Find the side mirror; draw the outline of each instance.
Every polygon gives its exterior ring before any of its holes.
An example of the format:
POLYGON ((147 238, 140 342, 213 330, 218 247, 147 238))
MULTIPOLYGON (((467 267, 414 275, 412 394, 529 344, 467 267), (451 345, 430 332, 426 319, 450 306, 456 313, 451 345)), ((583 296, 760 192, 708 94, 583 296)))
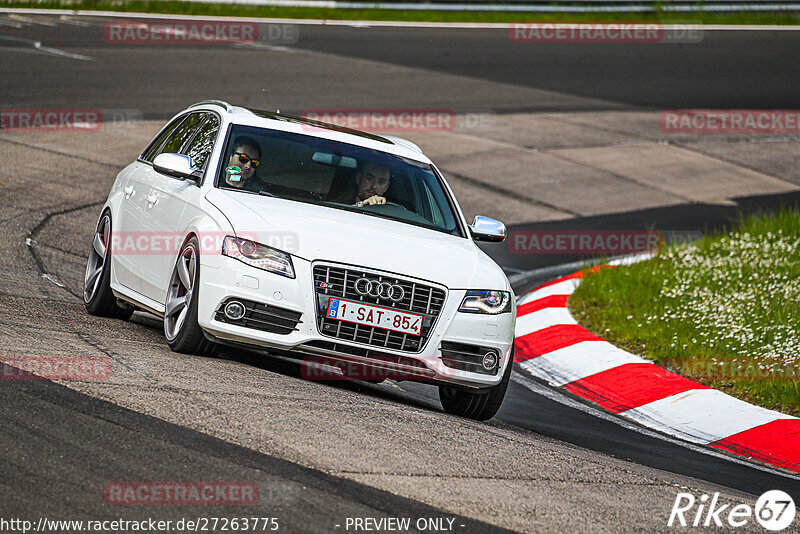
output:
POLYGON ((504 241, 507 236, 507 229, 503 223, 491 218, 479 215, 474 218, 473 223, 469 226, 472 236, 476 241, 499 242, 504 241))
POLYGON ((196 182, 199 169, 192 168, 192 162, 190 156, 172 153, 163 153, 156 156, 153 162, 153 167, 156 172, 182 180, 190 179, 196 182))

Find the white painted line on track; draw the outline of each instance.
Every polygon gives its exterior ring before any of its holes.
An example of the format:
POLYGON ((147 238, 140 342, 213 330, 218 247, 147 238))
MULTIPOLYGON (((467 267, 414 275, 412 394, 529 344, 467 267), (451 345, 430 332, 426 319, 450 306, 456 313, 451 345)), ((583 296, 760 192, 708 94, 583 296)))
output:
POLYGON ((512 372, 512 380, 533 392, 565 406, 569 407, 643 435, 668 442, 698 453, 732 462, 744 466, 765 472, 781 476, 792 480, 796 480, 795 476, 768 467, 760 464, 744 460, 718 452, 712 449, 670 437, 655 431, 650 430, 635 423, 610 414, 598 408, 580 402, 566 395, 560 391, 552 389, 516 372, 512 372))
POLYGON ((0 19, 0 27, 10 27, 16 29, 22 29, 23 25, 17 22, 14 22, 6 20, 0 19))
POLYGON ((23 52, 40 52, 45 54, 54 55, 67 58, 86 61, 92 61, 93 57, 72 53, 51 47, 43 46, 41 41, 21 38, 10 36, 0 35, 0 40, 15 42, 30 46, 32 48, 3 47, 4 50, 23 52))
POLYGON ((12 13, 8 15, 10 19, 26 24, 36 24, 44 26, 53 27, 57 26, 59 24, 57 22, 46 18, 34 19, 26 17, 21 14, 16 13, 12 13))
MULTIPOLYGON (((253 17, 228 17, 197 15, 183 15, 105 11, 54 9, 0 8, 0 13, 38 14, 45 15, 68 15, 111 18, 147 18, 152 19, 214 21, 221 20, 284 24, 346 26, 359 28, 378 27, 462 29, 498 29, 507 30, 512 23, 486 23, 440 22, 384 21, 316 19, 269 18, 253 17)), ((701 25, 691 25, 692 28, 711 31, 800 31, 800 26, 782 25, 701 25)), ((575 23, 539 23, 546 24, 548 28, 575 27, 575 23)), ((666 30, 686 29, 687 24, 663 24, 662 28, 666 30)))
POLYGON ((53 55, 79 60, 88 61, 93 61, 92 57, 79 54, 73 53, 58 49, 52 47, 42 46, 41 42, 38 42, 33 45, 35 49, 40 50, 43 52, 53 55))
POLYGON ((68 15, 62 15, 59 19, 60 23, 70 25, 81 27, 86 27, 91 26, 89 22, 74 19, 68 15))
POLYGON ((45 273, 42 273, 41 277, 51 282, 57 286, 63 288, 66 286, 50 275, 45 273))

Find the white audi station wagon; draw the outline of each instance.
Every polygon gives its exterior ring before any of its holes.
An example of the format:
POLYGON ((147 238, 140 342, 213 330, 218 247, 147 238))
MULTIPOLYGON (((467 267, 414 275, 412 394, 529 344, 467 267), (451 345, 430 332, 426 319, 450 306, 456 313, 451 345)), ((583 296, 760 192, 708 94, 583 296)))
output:
POLYGON ((442 174, 415 144, 399 137, 375 135, 276 113, 235 107, 217 100, 192 105, 169 121, 136 160, 117 175, 96 227, 85 276, 84 302, 90 314, 128 319, 136 308, 163 317, 165 338, 172 351, 212 355, 221 345, 260 348, 268 353, 299 358, 308 369, 325 369, 337 376, 378 382, 385 378, 437 384, 445 412, 481 420, 492 418, 503 400, 512 368, 515 319, 515 298, 504 272, 474 242, 504 240, 507 232, 502 223, 479 215, 469 226, 442 174))

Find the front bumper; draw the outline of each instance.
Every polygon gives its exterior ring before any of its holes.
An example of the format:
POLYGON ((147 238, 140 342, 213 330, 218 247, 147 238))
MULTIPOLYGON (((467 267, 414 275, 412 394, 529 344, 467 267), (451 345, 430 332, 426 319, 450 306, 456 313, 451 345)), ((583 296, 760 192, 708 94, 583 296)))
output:
POLYGON ((492 316, 457 312, 467 290, 448 290, 443 307, 421 352, 398 351, 334 338, 320 334, 316 317, 317 298, 313 282, 312 263, 294 258, 296 278, 292 279, 254 268, 232 258, 218 257, 206 264, 202 262, 198 310, 198 321, 203 330, 218 340, 283 351, 302 353, 311 360, 325 359, 359 364, 386 371, 388 379, 397 376, 411 380, 441 382, 473 388, 491 387, 499 383, 510 358, 514 335, 515 312, 492 316), (270 307, 301 314, 294 328, 281 328, 280 333, 268 332, 219 320, 220 305, 232 298, 257 302, 270 307), (496 374, 486 374, 453 368, 442 356, 442 342, 473 346, 496 351, 500 360, 496 374))

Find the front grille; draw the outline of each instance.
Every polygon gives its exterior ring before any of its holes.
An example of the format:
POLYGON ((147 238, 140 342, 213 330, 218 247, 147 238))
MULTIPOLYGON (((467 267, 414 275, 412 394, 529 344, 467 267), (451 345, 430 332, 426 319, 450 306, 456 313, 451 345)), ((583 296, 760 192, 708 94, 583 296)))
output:
POLYGON ((381 274, 352 267, 348 268, 330 265, 315 265, 313 270, 315 291, 317 298, 317 320, 320 333, 329 337, 366 344, 372 346, 410 352, 420 352, 424 346, 437 319, 444 305, 446 294, 443 289, 399 278, 393 275, 381 274), (363 325, 327 318, 328 305, 330 297, 339 297, 423 315, 423 321, 420 336, 405 334, 377 327, 363 325), (355 281, 362 277, 402 286, 404 293, 403 299, 398 302, 360 295, 355 289, 355 281))
POLYGON ((478 346, 452 342, 442 341, 440 349, 442 354, 441 359, 445 366, 459 370, 490 375, 496 375, 498 371, 500 363, 500 357, 498 351, 492 348, 478 346), (489 352, 494 353, 497 363, 492 369, 486 369, 483 365, 484 356, 489 352))
POLYGON ((217 309, 215 316, 216 320, 227 323, 267 332, 285 335, 298 330, 296 326, 300 323, 301 313, 274 306, 238 298, 228 298, 217 309), (233 320, 226 317, 223 311, 226 304, 234 299, 245 305, 246 313, 241 319, 233 320))

